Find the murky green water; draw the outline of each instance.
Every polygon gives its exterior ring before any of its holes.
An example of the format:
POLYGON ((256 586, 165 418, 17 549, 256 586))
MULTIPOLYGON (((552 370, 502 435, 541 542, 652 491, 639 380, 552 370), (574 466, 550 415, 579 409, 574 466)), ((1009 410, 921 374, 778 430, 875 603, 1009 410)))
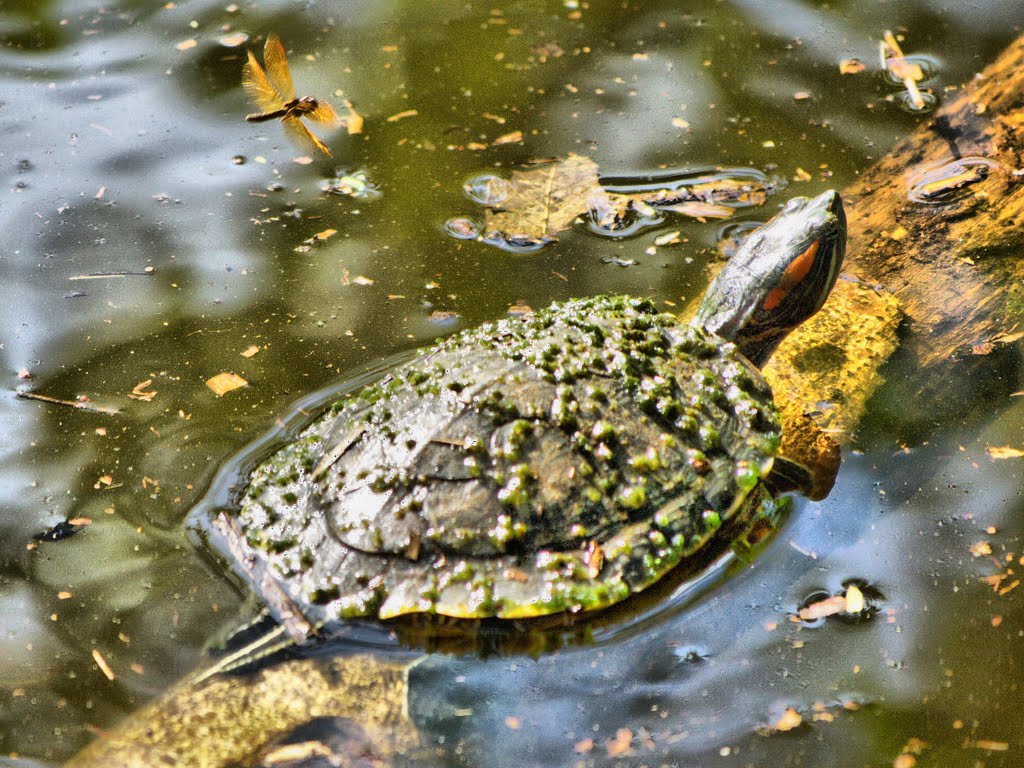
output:
MULTIPOLYGON (((244 597, 183 531, 182 522, 223 463, 290 413, 296 401, 386 357, 503 313, 519 299, 536 308, 560 297, 630 291, 679 308, 702 291, 720 225, 675 217, 630 239, 601 238, 579 226, 539 252, 521 256, 445 234, 449 217, 482 215, 462 190, 467 177, 573 152, 593 157, 606 177, 638 177, 671 169, 744 166, 784 179, 810 173, 736 219, 764 220, 785 197, 844 186, 921 120, 886 99, 897 90, 877 73, 877 41, 884 29, 906 30, 905 49, 931 57, 936 92, 968 80, 1020 31, 1024 18, 1016 2, 701 3, 417 2, 44 2, 7 0, 0 11, 0 167, 3 171, 0 342, 6 393, 0 403, 0 753, 58 762, 196 667, 205 645, 244 614, 244 597), (276 123, 248 124, 239 74, 247 46, 228 45, 239 31, 261 40, 271 30, 286 42, 299 93, 348 100, 368 119, 364 135, 331 137, 334 159, 297 164, 276 123), (364 199, 325 195, 319 183, 339 171, 364 171, 381 195, 364 199), (120 409, 112 416, 15 398, 18 387, 120 409), (38 544, 32 537, 67 517, 93 520, 70 540, 38 544), (250 385, 218 399, 204 382, 219 372, 236 372, 250 385), (870 70, 842 77, 838 62, 854 55, 870 70), (681 243, 654 247, 654 238, 676 229, 681 243), (299 251, 303 241, 330 228, 338 234, 299 251), (523 140, 474 150, 516 130, 523 140), (98 650, 116 675, 109 681, 95 663, 98 650), (436 311, 458 313, 456 322, 438 322, 436 311)), ((1020 371, 1012 350, 938 404, 918 401, 915 371, 896 358, 829 500, 802 504, 755 562, 687 606, 602 642, 532 659, 433 656, 413 673, 412 713, 441 765, 611 764, 607 744, 624 727, 635 735, 630 765, 889 765, 912 736, 929 742, 920 765, 1018 766, 1024 738, 1019 709, 1024 608, 1019 589, 1001 596, 980 579, 998 570, 968 548, 986 538, 1000 560, 1022 553, 1020 461, 991 462, 984 447, 1021 444, 1020 371), (799 628, 787 614, 816 590, 835 591, 854 578, 881 595, 881 611, 868 622, 799 628), (791 705, 811 714, 817 702, 828 716, 788 734, 764 737, 755 730, 791 705), (978 739, 1006 743, 1006 752, 972 747, 978 739)))

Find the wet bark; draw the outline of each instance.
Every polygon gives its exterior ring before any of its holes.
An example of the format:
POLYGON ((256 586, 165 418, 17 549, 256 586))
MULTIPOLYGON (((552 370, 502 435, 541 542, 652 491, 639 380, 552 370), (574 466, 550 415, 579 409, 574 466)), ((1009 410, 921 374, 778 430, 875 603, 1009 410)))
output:
POLYGON ((900 301, 911 332, 906 342, 926 367, 992 342, 1024 325, 1024 291, 1020 279, 1024 270, 1024 92, 1024 36, 1013 43, 951 101, 842 193, 847 204, 849 231, 849 268, 866 281, 877 283, 900 301), (923 203, 910 200, 915 183, 929 171, 951 162, 968 171, 964 181, 979 173, 985 176, 948 193, 949 200, 923 203))

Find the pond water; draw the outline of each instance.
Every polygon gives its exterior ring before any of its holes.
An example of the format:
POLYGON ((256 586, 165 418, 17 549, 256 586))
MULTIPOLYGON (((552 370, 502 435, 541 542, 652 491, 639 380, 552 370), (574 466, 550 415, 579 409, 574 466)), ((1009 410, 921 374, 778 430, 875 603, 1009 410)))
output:
MULTIPOLYGON (((767 204, 737 210, 732 222, 765 221, 787 197, 844 187, 927 116, 904 109, 878 67, 878 42, 886 28, 902 33, 904 50, 925 57, 935 95, 969 80, 1019 33, 1024 16, 1016 0, 880 2, 521 2, 69 1, 6 0, 0 12, 0 164, 4 177, 0 357, 5 384, 0 410, 0 754, 58 764, 201 664, 205 648, 253 612, 243 592, 182 526, 222 465, 293 412, 300 399, 455 330, 505 315, 510 306, 616 291, 644 295, 677 312, 704 290, 723 223, 676 216, 626 238, 603 237, 578 224, 538 251, 517 253, 449 235, 446 221, 484 216, 463 185, 486 172, 506 177, 531 161, 585 154, 614 182, 718 168, 749 169, 775 181, 767 204), (271 31, 285 41, 299 93, 350 102, 366 120, 362 134, 327 136, 334 157, 298 163, 277 122, 249 124, 240 67, 271 31), (363 196, 326 194, 323 181, 357 172, 373 187, 363 196), (118 409, 114 414, 16 398, 18 389, 118 409), (92 521, 71 538, 43 543, 33 538, 66 518, 92 521), (218 398, 205 381, 226 371, 249 384, 218 398), (839 63, 854 56, 869 65, 864 73, 841 75, 839 63)), ((970 547, 987 539, 1000 563, 1021 556, 1024 522, 1020 460, 992 462, 985 447, 1021 444, 1024 410, 1017 354, 1012 348, 973 374, 957 396, 929 402, 910 362, 891 360, 828 500, 800 503, 761 553, 695 600, 599 640, 536 656, 432 653, 410 673, 410 714, 431 749, 415 762, 442 765, 890 765, 919 738, 921 766, 1021 765, 1024 590, 995 591, 982 579, 999 571, 970 547), (810 595, 839 592, 855 580, 878 602, 871 619, 802 626, 788 618, 810 595), (790 733, 762 734, 788 706, 805 713, 805 724, 790 733)))

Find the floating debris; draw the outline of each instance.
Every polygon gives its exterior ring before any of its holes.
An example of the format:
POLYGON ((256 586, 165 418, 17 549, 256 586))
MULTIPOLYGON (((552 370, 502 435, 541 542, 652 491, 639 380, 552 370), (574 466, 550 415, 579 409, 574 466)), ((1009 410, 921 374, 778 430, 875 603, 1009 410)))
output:
POLYGON ((118 414, 119 410, 117 408, 98 406, 92 403, 87 399, 71 400, 67 400, 54 397, 31 391, 21 390, 15 394, 18 398, 38 401, 98 413, 102 413, 110 415, 118 414))
POLYGON ((895 37, 891 31, 886 30, 879 45, 881 64, 882 68, 894 82, 903 84, 907 90, 899 96, 901 101, 910 111, 921 112, 934 106, 937 101, 933 94, 921 91, 917 84, 926 78, 925 68, 920 60, 912 60, 905 56, 895 37))
POLYGON ((248 382, 239 375, 229 372, 223 372, 212 377, 206 381, 206 385, 219 397, 227 393, 236 389, 248 386, 248 382))
POLYGON ((982 157, 970 156, 957 159, 925 170, 911 179, 909 184, 908 197, 911 201, 924 204, 946 204, 975 194, 974 185, 984 181, 995 171, 1001 170, 1000 163, 982 157))

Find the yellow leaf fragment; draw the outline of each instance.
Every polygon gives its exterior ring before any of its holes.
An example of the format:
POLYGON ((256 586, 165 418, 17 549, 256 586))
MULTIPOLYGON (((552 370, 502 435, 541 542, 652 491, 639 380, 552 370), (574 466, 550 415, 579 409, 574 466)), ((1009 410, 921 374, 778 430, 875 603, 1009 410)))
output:
POLYGON ((115 675, 110 667, 98 649, 92 649, 92 656, 97 665, 110 682, 111 681, 115 680, 115 675))
POLYGON ((987 556, 992 554, 992 548, 988 541, 981 541, 969 547, 971 554, 975 557, 987 556))
POLYGON ((852 614, 861 613, 865 608, 865 599, 863 593, 856 584, 850 584, 847 588, 845 596, 846 605, 845 611, 852 614))
POLYGON ((727 206, 717 204, 698 201, 688 201, 679 204, 661 207, 665 210, 669 210, 678 213, 696 218, 701 218, 722 219, 731 217, 734 212, 732 208, 727 206))
POLYGON ((327 229, 313 235, 312 239, 315 241, 324 241, 337 234, 337 229, 327 229))
POLYGON ((671 120, 671 126, 684 130, 690 128, 690 122, 680 117, 673 117, 671 120))
POLYGON ((319 757, 328 758, 333 756, 332 750, 322 742, 316 741, 308 741, 297 743, 287 744, 273 749, 264 756, 263 761, 264 765, 275 765, 288 762, 301 761, 309 761, 319 757))
POLYGON ((1024 457, 1024 450, 1019 449, 1007 446, 987 446, 986 453, 994 460, 999 460, 1024 457))
POLYGON ((580 754, 586 754, 593 750, 594 742, 592 738, 584 738, 575 744, 574 751, 580 754))
POLYGON ((231 391, 239 388, 248 386, 248 382, 243 378, 236 374, 228 372, 223 372, 212 377, 206 381, 206 385, 219 397, 231 391))
POLYGON ((609 757, 617 757, 632 754, 632 748, 633 735, 630 729, 625 728, 621 728, 617 730, 615 738, 607 741, 606 744, 607 753, 609 757))
POLYGON ((845 596, 837 595, 819 601, 811 604, 799 610, 798 615, 799 619, 806 621, 811 621, 823 618, 844 612, 846 609, 847 601, 845 596))
POLYGON ((996 751, 1006 751, 1010 748, 1008 742, 996 741, 984 739, 978 739, 973 742, 972 746, 981 749, 996 751))
POLYGON ((247 33, 241 32, 243 33, 238 33, 225 35, 219 38, 218 41, 223 47, 236 47, 242 45, 248 41, 249 37, 247 33))
POLYGON ((152 384, 152 379, 148 379, 136 385, 128 396, 130 398, 148 402, 152 401, 158 392, 155 390, 147 390, 147 387, 152 384))
POLYGON ((185 51, 193 48, 197 46, 197 39, 191 38, 178 43, 175 46, 175 48, 180 51, 185 51))
POLYGON ((386 118, 386 122, 396 122, 403 119, 414 116, 418 115, 418 110, 414 109, 410 109, 402 112, 397 113, 386 118))
POLYGON ((256 345, 251 345, 239 354, 246 358, 250 358, 257 354, 260 350, 260 347, 256 345))
POLYGON ((775 722, 770 725, 772 729, 779 732, 787 732, 801 725, 803 721, 802 715, 794 708, 788 707, 775 722))
POLYGON ((524 136, 522 131, 514 131, 498 137, 492 141, 492 146, 501 146, 501 145, 517 143, 522 141, 524 136))
POLYGON ((865 70, 866 66, 863 62, 856 58, 843 59, 839 64, 839 70, 841 74, 854 74, 859 73, 865 70))

